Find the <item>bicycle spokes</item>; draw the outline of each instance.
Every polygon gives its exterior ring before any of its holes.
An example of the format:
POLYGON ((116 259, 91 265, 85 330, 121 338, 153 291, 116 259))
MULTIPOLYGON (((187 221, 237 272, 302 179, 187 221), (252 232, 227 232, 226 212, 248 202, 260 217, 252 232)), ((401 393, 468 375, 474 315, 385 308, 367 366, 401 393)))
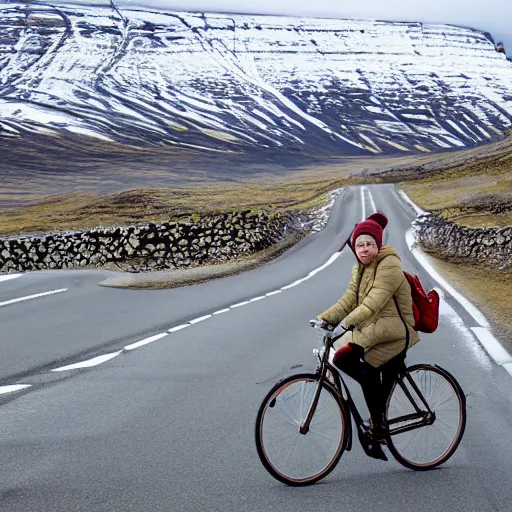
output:
POLYGON ((339 400, 329 388, 322 387, 307 433, 300 433, 300 427, 306 418, 318 387, 318 376, 310 377, 294 377, 288 382, 280 384, 267 398, 262 407, 257 424, 257 441, 260 447, 260 457, 272 474, 286 483, 306 483, 317 479, 330 471, 341 455, 345 433, 345 413, 339 404, 339 400))
POLYGON ((396 385, 388 403, 387 418, 396 459, 410 467, 427 469, 440 464, 448 459, 455 450, 462 435, 465 424, 465 408, 463 398, 454 382, 440 369, 427 365, 420 365, 409 370, 403 380, 396 385))

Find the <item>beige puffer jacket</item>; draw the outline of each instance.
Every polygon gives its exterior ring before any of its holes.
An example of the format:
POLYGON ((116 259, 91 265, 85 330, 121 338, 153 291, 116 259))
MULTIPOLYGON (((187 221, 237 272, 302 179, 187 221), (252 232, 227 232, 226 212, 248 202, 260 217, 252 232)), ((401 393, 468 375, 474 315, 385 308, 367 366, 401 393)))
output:
POLYGON ((359 263, 354 266, 348 287, 342 298, 334 305, 322 313, 317 317, 335 325, 344 320, 345 325, 355 327, 353 333, 348 333, 342 338, 342 342, 351 342, 363 347, 365 352, 364 359, 374 367, 378 367, 396 356, 405 348, 406 338, 405 326, 400 317, 393 299, 394 295, 409 332, 409 348, 419 341, 418 333, 413 329, 414 321, 410 286, 403 273, 399 254, 390 246, 383 246, 372 263, 366 267, 359 263))

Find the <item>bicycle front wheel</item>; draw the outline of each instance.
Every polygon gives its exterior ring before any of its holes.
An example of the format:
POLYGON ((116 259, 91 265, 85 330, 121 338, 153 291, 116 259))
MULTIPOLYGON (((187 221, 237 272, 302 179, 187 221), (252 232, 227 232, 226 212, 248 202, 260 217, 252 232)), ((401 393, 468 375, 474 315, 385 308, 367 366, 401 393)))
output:
POLYGON ((318 385, 319 376, 312 374, 302 374, 289 377, 275 385, 263 401, 258 412, 255 431, 258 454, 264 466, 274 478, 288 485, 298 486, 312 484, 323 478, 333 470, 340 458, 347 444, 348 417, 344 406, 337 392, 329 382, 324 382, 314 414, 307 434, 301 434, 299 428, 306 417, 318 385))
POLYGON ((422 364, 408 368, 403 379, 396 384, 388 401, 387 418, 390 430, 389 449, 397 461, 409 469, 420 470, 432 469, 444 463, 453 455, 461 440, 465 429, 466 419, 466 408, 465 397, 454 377, 440 367, 422 364))

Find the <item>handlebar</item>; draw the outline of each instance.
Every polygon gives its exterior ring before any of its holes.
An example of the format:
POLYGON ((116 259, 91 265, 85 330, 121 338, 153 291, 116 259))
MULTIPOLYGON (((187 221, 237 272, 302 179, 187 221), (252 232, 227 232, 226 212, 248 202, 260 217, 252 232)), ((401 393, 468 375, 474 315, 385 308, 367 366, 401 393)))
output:
POLYGON ((353 326, 346 329, 340 324, 336 325, 326 323, 324 320, 314 319, 310 319, 310 326, 317 329, 321 332, 324 337, 330 339, 335 337, 339 338, 344 335, 349 331, 353 330, 353 326))

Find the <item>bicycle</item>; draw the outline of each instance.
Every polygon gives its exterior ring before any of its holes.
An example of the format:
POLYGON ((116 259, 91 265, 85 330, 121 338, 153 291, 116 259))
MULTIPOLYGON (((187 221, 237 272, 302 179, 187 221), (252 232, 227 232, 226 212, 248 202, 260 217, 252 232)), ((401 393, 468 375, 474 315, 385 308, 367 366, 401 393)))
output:
POLYGON ((298 373, 278 381, 265 397, 258 411, 255 432, 257 450, 261 461, 269 473, 280 482, 293 486, 310 485, 327 476, 336 466, 345 450, 351 451, 353 443, 352 416, 360 442, 379 442, 386 445, 397 462, 412 470, 430 470, 446 462, 455 452, 463 436, 466 422, 466 399, 460 385, 449 372, 437 365, 421 364, 406 367, 405 360, 387 400, 385 425, 389 434, 378 441, 372 440, 370 426, 364 422, 352 398, 341 373, 330 361, 330 352, 334 342, 349 332, 341 327, 323 326, 321 321, 311 319, 310 324, 322 332, 323 348, 313 350, 317 360, 316 372, 312 373, 298 373))

